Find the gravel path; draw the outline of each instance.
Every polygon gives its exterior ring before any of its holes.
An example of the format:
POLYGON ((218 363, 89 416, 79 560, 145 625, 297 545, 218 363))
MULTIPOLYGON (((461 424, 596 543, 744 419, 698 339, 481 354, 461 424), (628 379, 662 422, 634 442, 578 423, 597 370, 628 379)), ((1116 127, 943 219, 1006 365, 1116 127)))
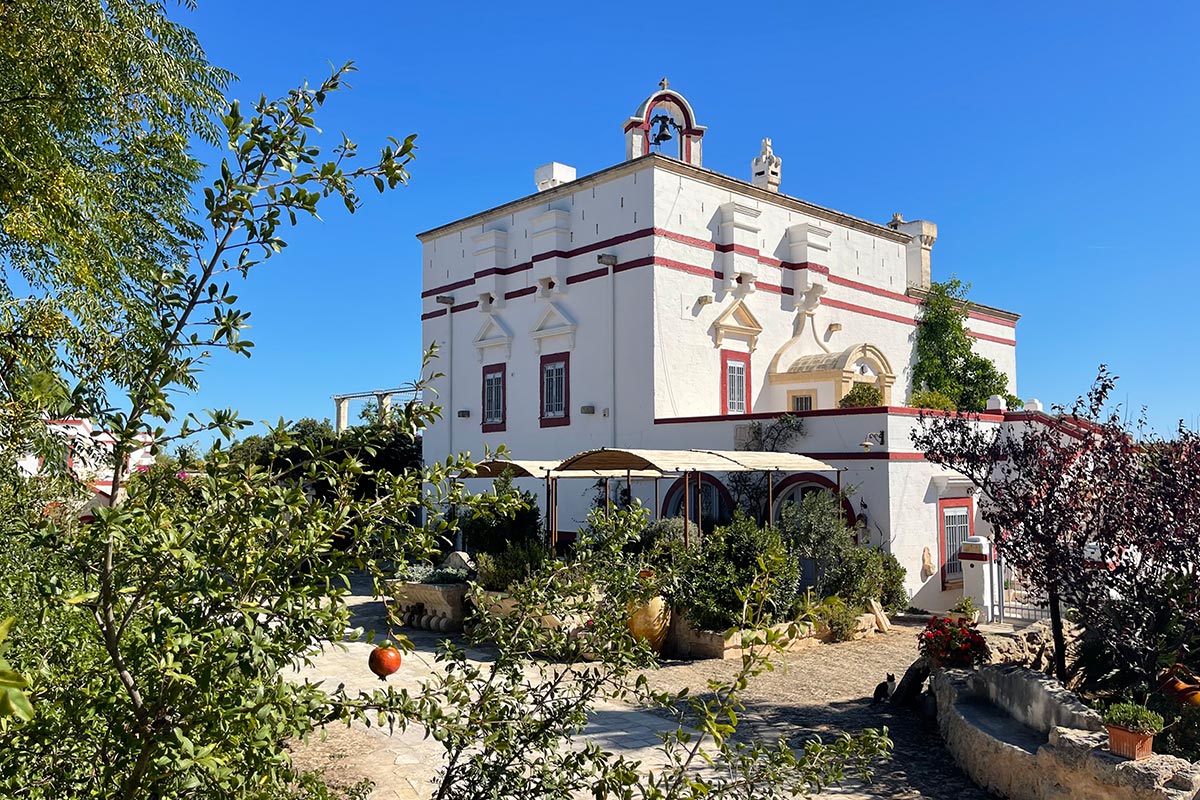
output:
MULTIPOLYGON (((892 759, 880 765, 870 786, 854 785, 827 791, 826 796, 857 800, 871 798, 988 800, 989 795, 973 785, 954 765, 942 744, 935 723, 912 711, 870 704, 874 687, 891 671, 899 678, 916 657, 916 627, 898 626, 891 633, 844 644, 814 644, 779 657, 776 670, 754 678, 744 697, 746 707, 740 728, 748 736, 773 738, 786 735, 798 743, 816 734, 826 738, 886 726, 895 745, 892 759)), ((357 726, 329 728, 323 741, 320 734, 307 744, 294 746, 294 758, 304 767, 325 770, 328 779, 342 790, 367 777, 376 783, 375 799, 428 797, 428 781, 438 760, 438 746, 415 730, 392 736, 357 726)), ((630 750, 638 757, 651 756, 656 726, 653 715, 615 707, 602 710, 590 731, 603 738, 603 746, 630 750)), ((645 675, 653 688, 676 691, 687 686, 694 693, 707 691, 708 680, 729 678, 739 666, 738 661, 669 661, 645 675)), ((352 642, 347 653, 331 650, 299 674, 314 680, 345 681, 350 689, 372 685, 373 677, 365 670, 366 642, 352 642)), ((415 689, 424 670, 417 665, 428 661, 440 635, 412 632, 417 649, 399 675, 415 689)), ((384 629, 383 604, 366 596, 354 597, 356 623, 378 630, 384 629)))
MULTIPOLYGON (((746 713, 741 717, 767 736, 787 735, 802 740, 813 735, 826 737, 886 726, 895 746, 892 759, 879 767, 872 784, 829 793, 868 798, 985 800, 991 796, 974 785, 954 764, 942 744, 935 722, 909 710, 870 705, 874 688, 891 671, 899 679, 916 657, 916 634, 919 628, 899 625, 890 633, 847 643, 814 645, 782 656, 778 669, 754 679, 745 695, 746 713)), ((664 690, 685 686, 703 691, 709 679, 727 679, 740 666, 734 661, 673 661, 646 675, 652 686, 664 690)))

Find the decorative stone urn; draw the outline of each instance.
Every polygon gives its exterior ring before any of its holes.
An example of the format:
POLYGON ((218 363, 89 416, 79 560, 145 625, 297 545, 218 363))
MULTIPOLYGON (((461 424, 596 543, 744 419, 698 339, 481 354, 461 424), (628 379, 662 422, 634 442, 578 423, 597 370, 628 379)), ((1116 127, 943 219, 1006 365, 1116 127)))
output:
POLYGON ((662 596, 655 596, 642 604, 630 604, 628 609, 630 614, 627 624, 630 632, 635 639, 646 642, 655 653, 661 653, 670 628, 671 616, 671 609, 662 596))

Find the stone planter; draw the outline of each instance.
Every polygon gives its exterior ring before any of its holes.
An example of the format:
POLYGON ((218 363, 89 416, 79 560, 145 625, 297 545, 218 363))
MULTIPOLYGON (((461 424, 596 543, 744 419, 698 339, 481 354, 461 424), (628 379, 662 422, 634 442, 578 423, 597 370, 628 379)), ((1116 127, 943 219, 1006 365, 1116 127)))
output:
MULTIPOLYGON (((504 617, 512 616, 518 609, 517 601, 506 592, 485 590, 481 611, 490 615, 504 617)), ((552 614, 544 614, 537 618, 541 625, 549 629, 556 629, 564 627, 566 620, 558 615, 552 614)))
POLYGON ((1109 736, 1109 749, 1113 754, 1137 761, 1153 756, 1153 743, 1154 735, 1131 731, 1122 727, 1106 724, 1109 736))
POLYGON ((393 582, 390 587, 396 606, 390 613, 392 617, 403 624, 422 629, 441 632, 458 631, 462 629, 465 616, 465 600, 468 586, 462 583, 450 584, 428 584, 408 582, 393 582))
POLYGON ((628 629, 635 639, 646 642, 655 653, 661 653, 667 640, 672 616, 670 608, 662 596, 655 596, 642 605, 629 605, 628 629))
POLYGON ((977 623, 979 618, 979 611, 977 610, 969 614, 957 612, 950 612, 946 614, 947 618, 959 623, 977 623))
MULTIPOLYGON (((669 628, 664 650, 668 655, 683 659, 695 660, 740 658, 743 651, 741 644, 741 631, 735 631, 727 636, 725 633, 700 630, 691 624, 682 613, 671 613, 669 628)), ((792 650, 800 647, 817 644, 814 627, 801 624, 801 635, 791 642, 787 649, 792 650)), ((777 630, 786 632, 790 624, 772 626, 777 630)))

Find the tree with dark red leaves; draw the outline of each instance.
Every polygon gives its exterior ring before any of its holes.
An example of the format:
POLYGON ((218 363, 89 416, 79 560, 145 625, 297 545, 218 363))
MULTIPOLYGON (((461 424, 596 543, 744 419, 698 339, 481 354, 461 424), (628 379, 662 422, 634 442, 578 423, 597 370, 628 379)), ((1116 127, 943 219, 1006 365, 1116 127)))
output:
POLYGON ((953 468, 971 480, 978 492, 981 517, 993 526, 996 549, 1017 572, 1047 599, 1053 632, 1055 673, 1062 681, 1068 677, 1062 615, 1064 603, 1076 609, 1085 627, 1121 625, 1114 647, 1129 649, 1121 661, 1149 666, 1161 642, 1148 642, 1145 632, 1160 626, 1145 623, 1130 605, 1145 601, 1147 593, 1160 593, 1169 575, 1189 574, 1195 580, 1197 484, 1195 436, 1188 433, 1175 442, 1141 441, 1116 410, 1106 406, 1115 381, 1103 366, 1090 392, 1068 409, 1056 406, 1054 413, 1026 412, 1009 416, 1007 425, 981 425, 975 415, 923 416, 912 440, 931 462, 953 468), (1189 494, 1193 498, 1186 512, 1179 508, 1175 497, 1189 494), (1182 455, 1191 458, 1191 473, 1182 455), (1119 623, 1120 614, 1132 615, 1119 623))

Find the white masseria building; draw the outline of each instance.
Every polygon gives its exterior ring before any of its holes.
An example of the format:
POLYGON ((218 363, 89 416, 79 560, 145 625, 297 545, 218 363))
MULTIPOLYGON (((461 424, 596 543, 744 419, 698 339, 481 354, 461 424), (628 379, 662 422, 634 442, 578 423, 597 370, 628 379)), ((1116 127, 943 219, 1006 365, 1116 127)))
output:
MULTIPOLYGON (((623 124, 627 155, 620 164, 580 178, 569 166, 553 163, 536 170, 537 192, 420 234, 422 245, 423 343, 441 346, 437 369, 446 374, 432 384, 445 416, 423 436, 426 461, 506 444, 515 459, 561 460, 594 447, 737 450, 749 424, 793 411, 804 419, 804 432, 788 448, 840 468, 843 486, 854 491, 846 510, 862 528, 861 541, 892 551, 906 569, 914 606, 946 610, 961 595, 958 543, 976 530, 977 512, 964 480, 926 462, 909 440, 919 412, 908 407, 915 330, 938 228, 928 221, 870 222, 781 193, 781 163, 767 139, 742 180, 702 168, 705 131, 687 101, 664 82, 623 124), (839 409, 838 402, 857 382, 878 386, 884 401, 880 408, 839 409)), ((977 352, 993 360, 1015 393, 1016 314, 975 304, 968 319, 977 352)), ((586 518, 595 489, 588 481, 561 481, 559 529, 572 531, 586 518)), ((833 487, 829 474, 801 473, 775 478, 776 509, 810 487, 833 487)), ((703 476, 703 506, 728 513, 731 502, 723 473, 703 476)), ((682 481, 663 481, 657 511, 668 516, 682 513, 682 481)), ((653 482, 634 482, 633 491, 648 506, 656 505, 653 482)), ((1003 424, 1003 406, 982 417, 984 424, 1003 424)), ((525 487, 542 495, 543 483, 529 480, 525 487)))

